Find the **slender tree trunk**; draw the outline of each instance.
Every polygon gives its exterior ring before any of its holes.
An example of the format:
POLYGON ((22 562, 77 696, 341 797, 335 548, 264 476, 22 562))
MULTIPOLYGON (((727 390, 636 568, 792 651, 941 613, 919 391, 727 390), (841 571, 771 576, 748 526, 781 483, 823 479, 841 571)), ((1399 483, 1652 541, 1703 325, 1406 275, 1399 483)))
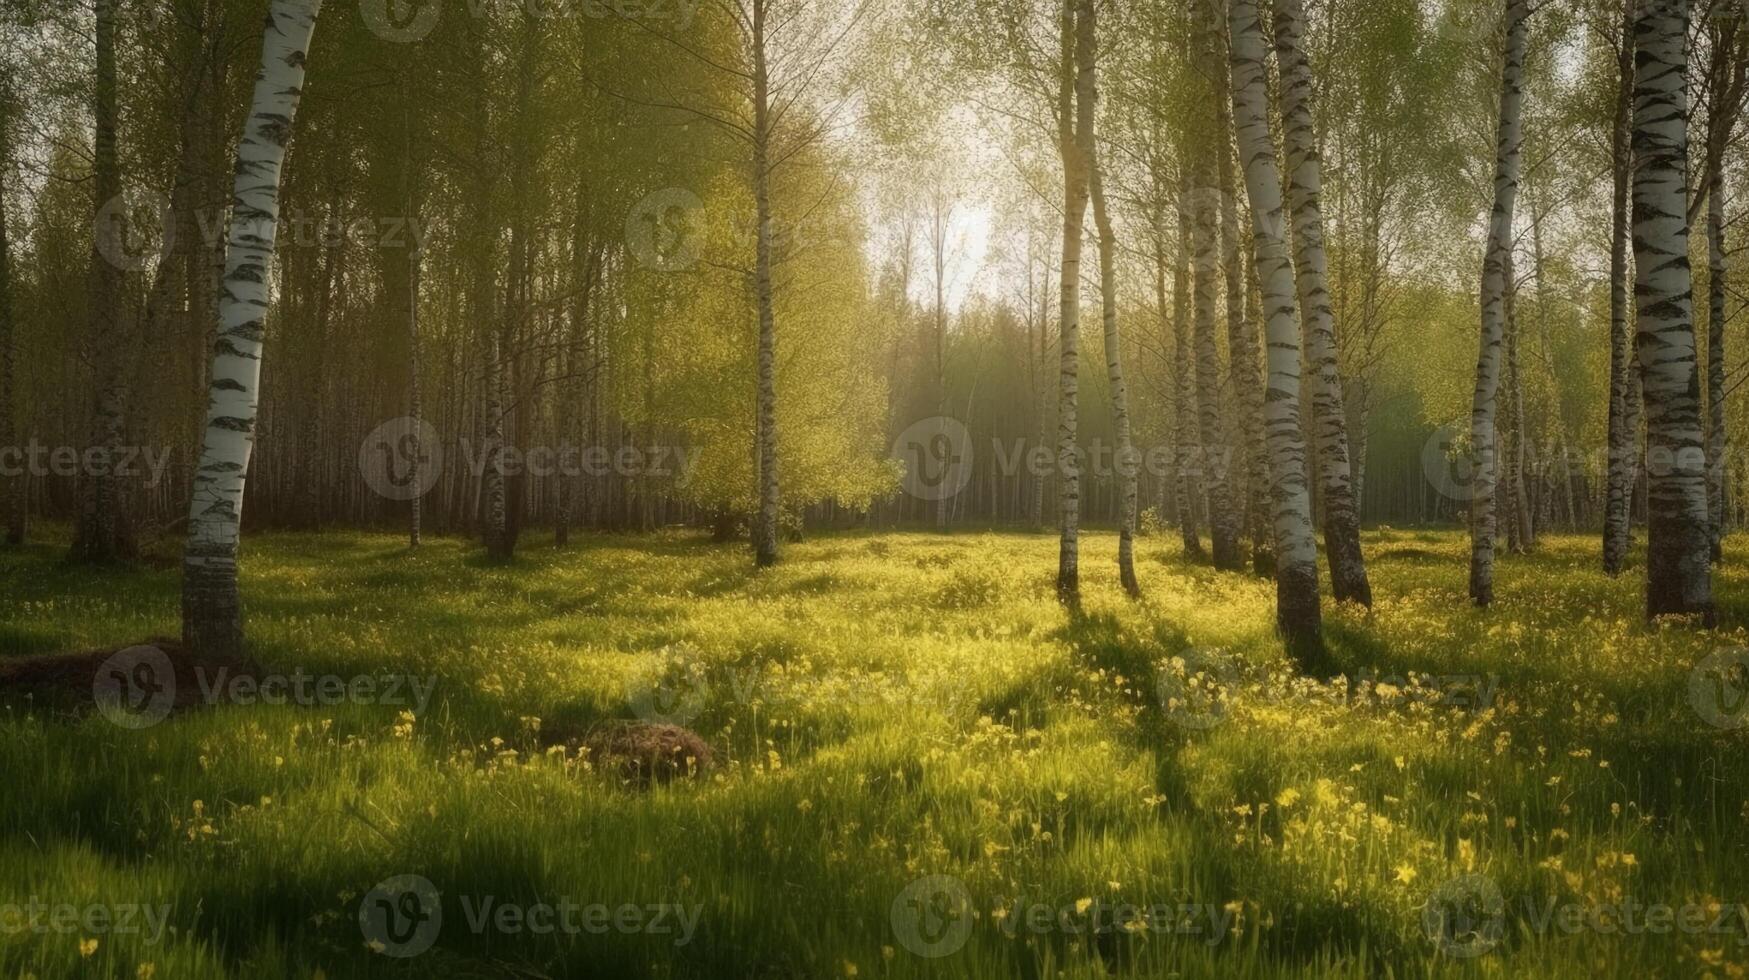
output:
POLYGON ((1203 498, 1202 476, 1207 452, 1199 445, 1196 380, 1190 319, 1191 291, 1189 270, 1194 243, 1190 213, 1190 186, 1188 178, 1181 176, 1181 186, 1176 206, 1178 239, 1177 257, 1174 266, 1173 322, 1175 401, 1175 433, 1178 446, 1177 461, 1177 506, 1184 556, 1199 561, 1205 556, 1200 537, 1198 502, 1203 498))
POLYGON ((81 505, 72 552, 78 560, 101 563, 131 557, 134 549, 127 517, 127 485, 114 464, 119 463, 128 393, 123 359, 128 346, 124 327, 123 268, 126 233, 117 143, 117 93, 116 40, 118 0, 95 0, 96 53, 94 171, 95 238, 91 255, 91 355, 95 370, 95 395, 89 432, 89 448, 99 451, 108 464, 87 468, 80 478, 81 505))
POLYGON ((1472 408, 1472 443, 1477 465, 1471 507, 1472 552, 1469 594, 1476 605, 1486 607, 1493 602, 1493 563, 1498 521, 1496 495, 1499 479, 1499 462, 1496 441, 1497 405, 1505 321, 1505 309, 1522 143, 1523 72, 1528 13, 1526 0, 1506 0, 1506 38, 1494 185, 1495 197, 1490 221, 1481 287, 1481 343, 1472 408))
POLYGON ((1080 287, 1084 220, 1090 197, 1088 140, 1092 135, 1094 97, 1093 51, 1081 52, 1093 39, 1076 29, 1079 18, 1091 17, 1092 0, 1066 0, 1062 18, 1061 54, 1062 62, 1058 112, 1059 141, 1064 173, 1065 199, 1061 270, 1060 351, 1058 435, 1058 457, 1060 512, 1060 542, 1057 593, 1065 603, 1079 602, 1078 544, 1080 512, 1080 463, 1078 441, 1078 368, 1080 313, 1080 287))
MULTIPOLYGON (((419 310, 419 295, 422 255, 416 245, 408 255, 407 312, 407 323, 409 334, 409 408, 411 441, 410 448, 409 478, 413 487, 422 487, 422 455, 425 449, 420 442, 423 425, 423 411, 421 385, 419 310)), ((409 502, 409 548, 417 549, 422 545, 423 494, 415 494, 409 502)))
MULTIPOLYGON (((1123 370, 1121 333, 1118 308, 1116 253, 1117 242, 1104 191, 1094 118, 1097 112, 1090 111, 1083 141, 1089 150, 1086 161, 1099 245, 1104 345, 1117 446, 1116 475, 1118 483, 1119 537, 1118 564, 1122 586, 1132 596, 1141 595, 1134 563, 1134 540, 1137 512, 1139 463, 1133 446, 1126 385, 1123 370)), ((1095 4, 1086 5, 1078 24, 1077 57, 1092 59, 1097 51, 1095 4)), ((1079 64, 1082 72, 1093 74, 1097 67, 1090 62, 1079 64)))
POLYGON ((1297 256, 1298 287, 1311 379, 1311 398, 1326 545, 1334 598, 1371 607, 1372 596, 1361 547, 1359 517, 1352 484, 1345 401, 1340 374, 1336 331, 1327 282, 1322 205, 1322 177, 1311 103, 1314 81, 1303 49, 1304 21, 1300 0, 1275 0, 1275 30, 1280 73, 1284 147, 1288 166, 1288 187, 1297 256))
MULTIPOLYGON (((12 160, 12 101, 14 93, 10 74, 0 72, 0 447, 18 446, 16 371, 16 332, 11 255, 11 231, 7 223, 7 199, 12 160)), ((4 540, 11 546, 21 546, 26 538, 27 509, 26 474, 14 476, 0 475, 0 523, 4 528, 4 540)))
POLYGON ((308 48, 322 0, 272 0, 263 33, 263 52, 246 129, 237 151, 234 201, 210 390, 208 420, 192 496, 183 575, 183 627, 185 646, 204 657, 226 657, 241 654, 243 630, 236 564, 243 496, 255 429, 269 276, 277 234, 279 185, 285 152, 302 92, 308 48))
MULTIPOLYGON (((1199 431, 1214 566, 1224 571, 1243 568, 1240 520, 1241 505, 1232 492, 1234 445, 1229 438, 1221 390, 1224 381, 1217 343, 1217 313, 1221 299, 1220 189, 1216 175, 1218 154, 1213 141, 1224 138, 1219 127, 1226 115, 1214 110, 1203 115, 1192 165, 1192 220, 1194 239, 1194 329, 1199 431)), ((1217 102, 1223 76, 1218 9, 1214 3, 1199 1, 1195 23, 1195 55, 1209 87, 1203 93, 1212 105, 1217 102)))
POLYGON ((769 146, 772 126, 769 102, 769 79, 765 46, 767 0, 753 0, 754 107, 753 176, 757 226, 755 287, 758 310, 757 391, 757 510, 751 535, 756 565, 763 567, 775 564, 779 557, 780 486, 778 468, 778 451, 775 330, 772 275, 772 222, 769 185, 769 146))
POLYGON ((1702 613, 1709 621, 1713 614, 1706 473, 1693 312, 1692 275, 1689 262, 1687 93, 1685 88, 1689 0, 1645 0, 1636 15, 1637 77, 1635 82, 1633 212, 1639 354, 1646 416, 1649 483, 1647 614, 1702 613))
POLYGON ((1613 186, 1610 284, 1611 375, 1608 420, 1608 457, 1603 542, 1603 569, 1611 577, 1623 570, 1630 545, 1632 508, 1637 472, 1638 433, 1632 410, 1633 393, 1637 386, 1629 305, 1629 248, 1632 109, 1634 90, 1634 0, 1624 0, 1624 16, 1618 56, 1618 89, 1612 146, 1613 186))
POLYGON ((1246 298, 1246 332, 1250 340, 1249 352, 1236 355, 1236 383, 1241 385, 1250 434, 1249 469, 1248 478, 1253 489, 1250 497, 1258 509, 1252 521, 1252 565, 1254 574, 1266 578, 1274 576, 1276 567, 1273 504, 1269 492, 1274 479, 1271 473, 1267 409, 1268 390, 1267 380, 1258 363, 1259 357, 1266 353, 1259 332, 1264 322, 1255 247, 1245 254, 1246 298))
POLYGON ((1295 281, 1281 229, 1285 220, 1281 180, 1267 114, 1268 69, 1261 17, 1256 0, 1230 0, 1229 15, 1232 43, 1231 78, 1236 134, 1251 205, 1253 246, 1266 320, 1268 387, 1266 414, 1276 551, 1277 625, 1290 647, 1309 660, 1320 643, 1321 622, 1316 549, 1306 468, 1306 447, 1300 416, 1300 331, 1295 312, 1295 281))
POLYGON ((1727 446, 1725 407, 1726 357, 1725 338, 1728 275, 1725 232, 1725 184, 1722 151, 1718 163, 1711 171, 1711 189, 1708 210, 1709 294, 1708 369, 1707 485, 1709 505, 1710 559, 1717 563, 1722 557, 1722 544, 1725 527, 1725 470, 1727 446))
POLYGON ((1257 339, 1258 319, 1251 298, 1252 264, 1245 259, 1239 216, 1239 199, 1233 149, 1229 135, 1233 130, 1232 108, 1225 80, 1216 84, 1216 98, 1223 261, 1226 285, 1228 347, 1233 387, 1240 414, 1237 429, 1241 437, 1236 448, 1245 465, 1232 471, 1243 486, 1243 525, 1251 542, 1253 570, 1266 575, 1269 567, 1266 441, 1263 417, 1265 394, 1257 339))
POLYGON ((1533 510, 1527 487, 1526 446, 1527 439, 1520 355, 1521 323, 1517 313, 1518 288, 1514 261, 1509 253, 1507 260, 1507 288, 1505 302, 1505 365, 1507 397, 1503 412, 1505 424, 1505 461, 1504 482, 1508 511, 1508 551, 1515 554, 1527 554, 1533 542, 1533 510))

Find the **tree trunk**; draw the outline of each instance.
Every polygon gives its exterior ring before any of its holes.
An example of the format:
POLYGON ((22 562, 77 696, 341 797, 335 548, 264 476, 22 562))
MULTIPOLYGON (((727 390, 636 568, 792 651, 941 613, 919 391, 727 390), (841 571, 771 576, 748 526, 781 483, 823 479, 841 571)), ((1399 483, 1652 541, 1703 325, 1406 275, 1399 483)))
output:
POLYGON ((1624 0, 1623 26, 1618 55, 1618 89, 1612 146, 1613 193, 1610 280, 1610 331, 1611 367, 1608 418, 1608 452, 1603 543, 1603 570, 1613 577, 1622 571, 1629 550, 1633 499, 1637 473, 1638 434, 1630 403, 1636 386, 1629 312, 1628 266, 1632 112, 1634 89, 1634 0, 1624 0))
POLYGON ((1264 423, 1265 386, 1261 370, 1257 330, 1261 319, 1253 288, 1255 277, 1254 261, 1245 259, 1239 215, 1237 182, 1233 150, 1229 135, 1233 130, 1232 104, 1224 82, 1216 86, 1219 150, 1219 173, 1222 202, 1222 239, 1226 284, 1228 343, 1233 386, 1240 411, 1238 428, 1242 436, 1243 471, 1237 475, 1245 483, 1243 523, 1251 543, 1253 572, 1268 576, 1272 565, 1269 524, 1267 444, 1264 423))
POLYGON ((1288 186, 1297 256, 1297 281, 1311 380, 1311 409, 1327 554, 1335 599, 1371 606, 1372 596, 1361 547, 1359 517, 1353 490, 1347 433, 1346 406, 1342 388, 1333 311, 1328 291, 1321 197, 1322 175, 1311 104, 1313 81, 1303 47, 1303 17, 1300 0, 1275 0, 1275 31, 1280 73, 1284 147, 1288 169, 1288 186))
POLYGON ((263 52, 246 129, 237 151, 232 215, 203 449, 194 479, 183 575, 183 629, 185 646, 203 657, 220 658, 240 655, 244 639, 236 564, 244 490, 256 422, 268 281, 277 234, 279 185, 285 152, 302 92, 308 48, 322 0, 273 0, 263 30, 263 52))
POLYGON ((1202 476, 1204 452, 1199 451, 1196 382, 1190 321, 1190 264, 1194 241, 1191 228, 1189 180, 1182 177, 1177 203, 1178 247, 1174 270, 1173 319, 1175 402, 1175 433, 1177 444, 1177 506, 1184 556, 1199 561, 1205 556, 1200 538, 1198 502, 1203 498, 1202 476))
POLYGON ((135 553, 127 518, 127 483, 115 469, 119 462, 128 392, 123 358, 130 345, 124 334, 123 264, 127 237, 117 145, 116 23, 118 0, 95 0, 95 47, 96 51, 94 169, 95 236, 91 258, 91 355, 95 371, 95 392, 88 445, 110 464, 86 469, 80 476, 81 505, 71 553, 81 561, 104 563, 131 557, 135 553))
MULTIPOLYGON (((1221 390, 1224 381, 1216 338, 1220 288, 1219 188, 1216 175, 1218 155, 1213 144, 1223 114, 1212 111, 1204 115, 1192 165, 1192 222, 1194 238, 1194 332, 1199 432, 1214 566, 1221 570, 1239 570, 1244 564, 1240 543, 1240 510, 1231 489, 1233 446, 1228 436, 1221 390)), ((1195 53, 1209 87, 1202 94, 1214 104, 1223 74, 1217 9, 1212 2, 1198 8, 1195 24, 1195 53)))
POLYGON ((1647 615, 1702 613, 1709 621, 1713 615, 1706 471, 1696 354, 1687 214, 1688 100, 1686 91, 1688 0, 1643 2, 1636 18, 1637 66, 1633 139, 1633 237, 1638 307, 1638 342, 1646 418, 1649 485, 1647 615))
POLYGON ((1281 180, 1267 114, 1268 69, 1261 17, 1256 0, 1230 0, 1229 15, 1232 41, 1231 78, 1235 127, 1251 205, 1254 252, 1266 322, 1268 381, 1266 416, 1276 553, 1277 625, 1290 647, 1309 660, 1320 642, 1321 623, 1316 550, 1306 469, 1306 448, 1300 416, 1300 332, 1295 313, 1294 274, 1282 233, 1284 217, 1281 180))
MULTIPOLYGON (((1088 132, 1082 136, 1087 152, 1088 177, 1098 236, 1104 343, 1112 405, 1117 455, 1115 470, 1118 484, 1119 538, 1118 564, 1122 586, 1133 597, 1141 594, 1134 564, 1134 540, 1137 512, 1139 463, 1133 446, 1127 394, 1122 362, 1122 346, 1118 307, 1116 255, 1117 242, 1104 191, 1093 111, 1088 111, 1088 132)), ((1078 25, 1077 58, 1093 59, 1096 49, 1095 5, 1086 5, 1078 25)), ((1093 74, 1097 67, 1090 61, 1080 64, 1081 71, 1093 74)))
POLYGON ((1091 18, 1092 0, 1066 0, 1062 18, 1061 54, 1062 60, 1058 112, 1059 144, 1064 173, 1065 199, 1061 270, 1060 349, 1058 452, 1060 515, 1060 541, 1057 593, 1065 603, 1079 602, 1078 543, 1080 511, 1080 466, 1078 442, 1078 358, 1080 315, 1080 285, 1084 222, 1090 196, 1087 140, 1091 137, 1094 102, 1093 50, 1082 51, 1093 39, 1076 29, 1079 18, 1091 18))
POLYGON ((1528 16, 1526 0, 1507 0, 1505 50, 1494 184, 1495 199, 1490 221, 1481 286, 1481 341, 1472 407, 1472 442, 1476 465, 1471 512, 1472 551, 1469 594, 1476 605, 1486 607, 1493 602, 1493 563, 1498 520, 1496 494, 1499 466, 1496 438, 1497 405, 1505 321, 1505 309, 1522 143, 1523 72, 1528 16))
POLYGON ((769 148, 772 123, 769 102, 769 78, 765 43, 767 0, 753 0, 754 108, 753 177, 757 224, 755 281, 758 321, 756 436, 757 450, 757 509, 751 534, 756 565, 763 567, 775 564, 779 557, 779 512, 781 499, 778 466, 778 451, 775 332, 772 274, 772 223, 769 182, 769 148))
POLYGON ((1725 184, 1722 154, 1711 174, 1711 187, 1708 211, 1709 293, 1708 367, 1707 487, 1709 504, 1710 559, 1715 563, 1721 559, 1725 520, 1725 470, 1727 443, 1725 408, 1726 354, 1725 343, 1728 273, 1725 245, 1725 184))
MULTIPOLYGON (((8 226, 6 205, 12 158, 12 104, 13 92, 10 75, 0 73, 0 447, 18 446, 16 374, 16 329, 11 258, 11 231, 8 226)), ((4 528, 4 540, 11 546, 21 546, 26 539, 27 509, 27 474, 22 472, 15 476, 0 475, 0 523, 4 528)))

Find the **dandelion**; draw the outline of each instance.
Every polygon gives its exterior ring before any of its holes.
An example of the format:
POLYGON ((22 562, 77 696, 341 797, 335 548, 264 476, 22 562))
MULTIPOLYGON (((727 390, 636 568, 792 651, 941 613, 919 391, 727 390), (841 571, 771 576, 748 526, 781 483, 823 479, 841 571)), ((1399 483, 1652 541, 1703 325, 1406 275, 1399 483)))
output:
POLYGON ((79 943, 79 952, 82 958, 89 958, 96 952, 99 947, 100 941, 95 938, 81 940, 79 943))

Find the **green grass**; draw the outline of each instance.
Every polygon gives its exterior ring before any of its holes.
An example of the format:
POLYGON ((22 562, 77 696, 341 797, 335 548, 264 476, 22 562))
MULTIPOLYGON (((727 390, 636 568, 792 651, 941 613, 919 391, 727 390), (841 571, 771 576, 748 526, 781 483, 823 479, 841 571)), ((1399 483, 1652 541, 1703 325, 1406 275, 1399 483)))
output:
MULTIPOLYGON (((1452 532, 1369 533, 1376 610, 1326 609, 1331 661, 1357 682, 1296 678, 1270 634, 1272 585, 1183 563, 1173 542, 1151 537, 1139 549, 1146 599, 1132 603, 1118 591, 1109 534, 1084 540, 1085 605, 1073 618, 1053 600, 1054 538, 1005 534, 828 536, 790 547, 780 568, 755 573, 743 550, 688 535, 587 539, 562 552, 532 540, 512 567, 489 567, 468 542, 440 539, 411 555, 395 537, 357 533, 250 538, 243 568, 252 656, 277 671, 435 677, 433 699, 409 726, 399 705, 221 706, 186 713, 139 732, 13 700, 0 714, 0 977, 469 976, 685 977, 1522 976, 1743 976, 1749 960, 1749 920, 1659 935, 1538 927, 1548 907, 1703 906, 1749 902, 1749 730, 1710 726, 1689 706, 1690 669, 1716 648, 1745 644, 1745 566, 1721 568, 1724 629, 1643 625, 1638 571, 1613 582, 1597 572, 1593 538, 1551 538, 1536 557, 1501 560, 1496 609, 1478 613, 1465 602, 1466 540, 1452 532), (576 756, 546 752, 536 734, 632 717, 653 683, 678 692, 719 763, 708 777, 645 791, 576 756), (487 895, 500 902, 686 906, 698 915, 695 934, 474 932, 467 915, 487 895), (358 905, 380 880, 420 874, 442 893, 443 928, 429 953, 399 961, 366 950, 358 905), (1471 960, 1444 953, 1423 927, 1429 897, 1469 874, 1494 883, 1505 902, 1498 948, 1471 960), (63 935, 4 929, 7 903, 170 906, 162 940, 76 928, 63 935), (962 948, 936 959, 914 953, 906 886, 933 874, 957 879, 974 915, 962 948), (1086 932, 1087 916, 1114 904, 1191 907, 1202 931, 1086 932), (1187 664, 1223 681, 1215 691, 1178 684, 1187 664)), ((64 566, 56 541, 0 555, 0 651, 9 656, 117 647, 177 632, 174 568, 96 572, 64 566)))

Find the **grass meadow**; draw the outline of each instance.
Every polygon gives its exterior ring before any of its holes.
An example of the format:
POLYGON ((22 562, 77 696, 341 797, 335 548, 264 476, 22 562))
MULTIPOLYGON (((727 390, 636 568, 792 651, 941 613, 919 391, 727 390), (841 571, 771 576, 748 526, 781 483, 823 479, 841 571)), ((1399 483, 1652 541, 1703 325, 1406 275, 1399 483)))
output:
MULTIPOLYGON (((1164 535, 1140 542, 1141 601, 1118 590, 1112 534, 1083 538, 1084 608, 1072 615, 1054 600, 1055 537, 1004 533, 827 535, 791 546, 779 568, 754 571, 743 549, 689 534, 530 541, 514 565, 486 565, 471 542, 436 538, 414 554, 394 535, 262 534, 246 541, 243 576, 252 657, 266 674, 312 678, 305 696, 274 705, 231 687, 140 729, 13 692, 0 702, 0 976, 49 978, 412 977, 1100 977, 1745 976, 1749 952, 1749 707, 1717 665, 1749 640, 1749 573, 1736 561, 1720 566, 1721 630, 1643 623, 1641 567, 1615 581, 1597 571, 1595 539, 1550 537, 1535 556, 1501 560, 1495 609, 1478 613, 1465 600, 1467 538, 1458 532, 1380 530, 1366 536, 1377 602, 1373 612, 1325 607, 1329 663, 1307 677, 1289 665, 1271 634, 1273 584, 1186 563, 1164 535), (683 723, 709 745, 688 776, 647 784, 564 737, 631 720, 683 723)), ((50 528, 41 544, 0 554, 0 653, 7 659, 124 647, 178 632, 178 570, 168 561, 100 573, 63 564, 64 541, 50 528)))

